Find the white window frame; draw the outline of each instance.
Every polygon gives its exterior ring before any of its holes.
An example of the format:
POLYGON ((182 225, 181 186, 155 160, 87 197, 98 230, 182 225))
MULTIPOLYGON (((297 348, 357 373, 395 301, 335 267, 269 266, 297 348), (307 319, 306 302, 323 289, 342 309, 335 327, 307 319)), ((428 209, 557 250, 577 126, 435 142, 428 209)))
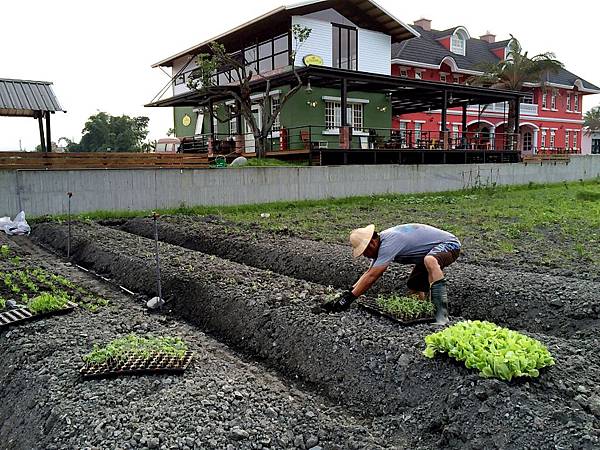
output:
POLYGON ((453 80, 454 84, 460 84, 460 75, 453 75, 453 80))
POLYGON ((408 76, 408 69, 404 68, 401 68, 400 71, 400 76, 404 78, 407 78, 408 76))
POLYGON ((550 148, 554 149, 556 147, 555 145, 556 137, 556 133, 554 130, 550 130, 550 148))
MULTIPOLYGON (((281 110, 280 112, 272 125, 271 132, 274 134, 279 132, 281 128, 281 110)), ((279 105, 280 99, 278 95, 275 95, 271 97, 271 114, 273 114, 276 107, 279 105)))
POLYGON ((566 130, 565 133, 565 148, 568 149, 570 148, 570 130, 566 130))
POLYGON ((548 130, 546 129, 542 129, 541 136, 541 148, 545 149, 546 147, 546 142, 547 132, 548 130))
MULTIPOLYGON (((325 114, 325 129, 322 134, 339 134, 339 129, 341 126, 341 101, 327 99, 326 101, 325 114)), ((365 135, 369 134, 364 131, 364 101, 358 102, 348 102, 347 111, 347 116, 350 120, 354 135, 365 135)))
POLYGON ((545 91, 543 91, 542 96, 542 109, 547 109, 547 92, 545 91))
POLYGON ((447 74, 445 73, 440 73, 440 82, 447 82, 447 74))
POLYGON ((552 92, 551 97, 551 110, 556 111, 556 93, 552 92))
POLYGON ((237 123, 238 117, 231 117, 229 121, 229 132, 230 136, 234 136, 237 135, 237 123))
POLYGON ((421 139, 422 133, 423 123, 419 122, 415 122, 414 131, 415 136, 414 137, 415 142, 421 139))
POLYGON ((451 36, 450 49, 451 52, 457 54, 465 56, 466 52, 466 38, 460 33, 456 33, 451 36))
POLYGON ((567 94, 566 103, 566 110, 567 112, 571 112, 571 93, 567 94))
POLYGON ((578 149, 578 131, 574 131, 573 134, 573 149, 578 149))
POLYGON ((413 78, 420 80, 422 80, 423 72, 420 70, 415 70, 415 77, 413 78))
POLYGON ((575 94, 574 99, 574 110, 575 112, 579 112, 579 95, 577 94, 575 94))

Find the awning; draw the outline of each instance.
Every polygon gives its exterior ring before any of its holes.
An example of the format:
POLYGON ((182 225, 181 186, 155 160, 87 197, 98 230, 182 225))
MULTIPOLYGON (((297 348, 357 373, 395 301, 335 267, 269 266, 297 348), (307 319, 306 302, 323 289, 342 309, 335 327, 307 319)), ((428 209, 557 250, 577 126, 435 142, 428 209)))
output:
MULTIPOLYGON (((296 70, 305 84, 310 80, 312 86, 317 87, 341 88, 342 81, 345 80, 348 86, 348 91, 357 91, 385 93, 390 97, 394 114, 402 114, 441 109, 444 103, 444 96, 446 96, 447 106, 451 108, 466 105, 482 105, 513 100, 523 97, 522 92, 429 81, 340 69, 316 66, 310 66, 296 70)), ((144 105, 148 107, 203 106, 211 102, 217 102, 230 99, 226 92, 230 87, 211 88, 210 96, 201 90, 193 91, 144 105)), ((271 89, 295 83, 295 75, 289 70, 269 77, 271 89)), ((252 85, 253 91, 260 92, 265 86, 265 80, 259 77, 252 85)))
POLYGON ((60 105, 54 93, 50 82, 9 79, 0 78, 0 116, 10 116, 35 117, 47 112, 53 113, 59 111, 64 111, 60 105))

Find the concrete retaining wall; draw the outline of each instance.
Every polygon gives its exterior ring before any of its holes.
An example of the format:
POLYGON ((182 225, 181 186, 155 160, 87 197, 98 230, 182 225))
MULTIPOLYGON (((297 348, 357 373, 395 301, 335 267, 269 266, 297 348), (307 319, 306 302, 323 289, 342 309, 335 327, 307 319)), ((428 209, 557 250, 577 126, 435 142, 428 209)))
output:
POLYGON ((282 167, 217 170, 213 169, 189 170, 170 169, 30 171, 0 171, 0 215, 14 215, 23 208, 29 216, 67 213, 67 192, 73 192, 72 212, 79 213, 101 210, 122 211, 202 205, 230 205, 268 202, 334 198, 373 194, 435 192, 495 184, 502 185, 525 184, 529 182, 550 183, 600 177, 600 156, 591 155, 573 157, 569 163, 450 165, 398 165, 319 167, 282 167))

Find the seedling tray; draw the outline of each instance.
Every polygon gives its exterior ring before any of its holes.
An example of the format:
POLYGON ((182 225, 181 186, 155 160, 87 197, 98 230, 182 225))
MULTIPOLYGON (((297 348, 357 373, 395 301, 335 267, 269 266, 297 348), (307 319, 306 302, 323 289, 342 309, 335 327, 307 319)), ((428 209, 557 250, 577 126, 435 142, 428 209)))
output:
POLYGON ((402 325, 407 326, 419 324, 430 323, 436 322, 434 317, 425 317, 417 319, 405 320, 394 315, 386 311, 379 305, 375 299, 366 298, 362 298, 357 301, 358 305, 364 309, 374 314, 388 318, 402 325))
POLYGON ((193 352, 188 351, 183 358, 179 358, 172 356, 159 353, 152 354, 149 358, 145 358, 135 355, 127 355, 117 360, 103 363, 86 363, 80 370, 81 375, 84 379, 103 378, 131 375, 162 374, 181 374, 188 368, 193 358, 193 352))
POLYGON ((49 316, 65 314, 70 312, 78 305, 72 302, 68 302, 66 307, 54 311, 38 314, 34 314, 26 308, 19 308, 3 311, 5 312, 0 313, 0 328, 6 327, 12 325, 34 320, 41 319, 49 316))

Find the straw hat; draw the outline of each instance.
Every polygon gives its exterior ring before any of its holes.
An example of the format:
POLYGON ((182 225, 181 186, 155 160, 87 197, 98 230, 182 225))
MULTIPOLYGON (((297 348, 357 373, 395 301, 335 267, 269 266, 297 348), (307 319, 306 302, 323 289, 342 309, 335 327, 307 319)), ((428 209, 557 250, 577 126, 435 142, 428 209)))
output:
POLYGON ((366 227, 353 230, 350 235, 350 242, 352 246, 353 250, 353 257, 356 258, 362 255, 369 244, 373 236, 376 227, 372 224, 366 227))

